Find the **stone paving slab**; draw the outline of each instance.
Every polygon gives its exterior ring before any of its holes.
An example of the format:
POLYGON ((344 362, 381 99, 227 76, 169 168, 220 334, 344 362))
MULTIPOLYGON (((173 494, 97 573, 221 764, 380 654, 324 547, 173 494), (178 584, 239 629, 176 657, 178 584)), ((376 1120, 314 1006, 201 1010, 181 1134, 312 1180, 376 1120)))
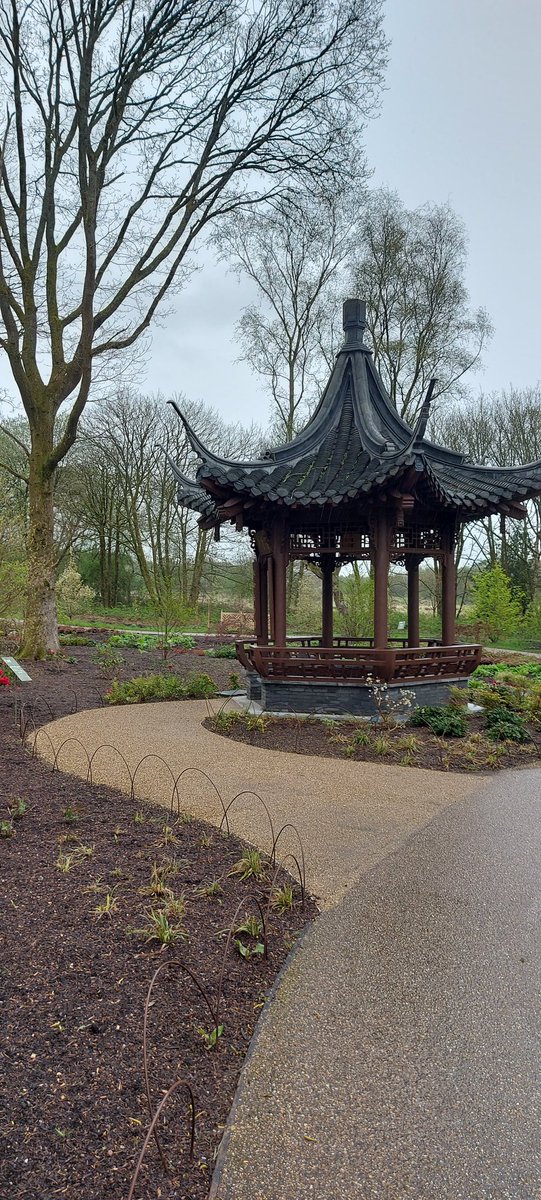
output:
MULTIPOLYGON (((136 772, 136 795, 170 806, 173 780, 186 768, 205 769, 226 803, 245 790, 258 793, 269 807, 276 833, 284 822, 294 822, 299 830, 305 852, 308 888, 325 908, 337 902, 360 876, 447 807, 480 786, 479 780, 465 775, 268 751, 219 736, 201 726, 208 709, 201 700, 96 709, 74 714, 48 724, 37 740, 37 751, 47 757, 64 742, 58 757, 59 768, 87 777, 88 757, 76 739, 82 742, 89 756, 104 742, 121 752, 133 772, 145 753, 162 756, 168 767, 150 756, 136 772)), ((223 813, 216 792, 202 774, 189 770, 179 783, 180 806, 193 815, 219 825, 223 813)), ((267 816, 252 794, 238 799, 228 818, 233 832, 268 851, 272 845, 267 816)), ((93 781, 129 790, 129 777, 121 757, 109 748, 95 755, 92 764, 93 781)), ((281 843, 281 856, 298 848, 291 831, 281 843)))

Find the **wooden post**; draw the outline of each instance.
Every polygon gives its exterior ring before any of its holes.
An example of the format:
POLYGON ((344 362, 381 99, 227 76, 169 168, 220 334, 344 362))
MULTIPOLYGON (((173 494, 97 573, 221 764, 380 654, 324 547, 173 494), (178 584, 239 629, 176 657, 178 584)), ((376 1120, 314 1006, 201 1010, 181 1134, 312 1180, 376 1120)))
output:
POLYGON ((456 640, 456 571, 454 557, 454 549, 455 535, 454 524, 446 523, 442 530, 442 545, 443 549, 441 558, 442 570, 442 645, 447 646, 454 645, 456 640))
POLYGON ((285 527, 281 524, 275 526, 273 530, 273 586, 274 608, 274 645, 285 648, 286 644, 287 608, 287 582, 286 578, 287 570, 286 535, 285 527))
POLYGON ((387 649, 388 641, 388 582, 389 564, 388 517, 387 510, 381 503, 376 512, 375 520, 374 575, 374 649, 387 649))
POLYGON ((266 572, 267 592, 269 600, 270 630, 270 637, 272 642, 275 643, 275 599, 274 576, 274 565, 273 558, 269 556, 266 561, 266 572))
POLYGON ((257 644, 261 644, 261 630, 262 626, 261 619, 261 566, 259 558, 257 556, 253 563, 253 597, 254 619, 254 627, 257 644))
POLYGON ((260 637, 261 639, 259 644, 267 645, 269 641, 269 607, 268 584, 269 573, 268 572, 268 559, 262 557, 259 561, 260 579, 260 622, 261 630, 260 637))
POLYGON ((332 648, 333 644, 333 573, 335 564, 334 559, 331 555, 327 555, 321 559, 322 571, 322 646, 332 648))
POLYGON ((419 573, 420 559, 414 556, 407 558, 408 593, 407 598, 407 609, 408 647, 419 647, 419 573))

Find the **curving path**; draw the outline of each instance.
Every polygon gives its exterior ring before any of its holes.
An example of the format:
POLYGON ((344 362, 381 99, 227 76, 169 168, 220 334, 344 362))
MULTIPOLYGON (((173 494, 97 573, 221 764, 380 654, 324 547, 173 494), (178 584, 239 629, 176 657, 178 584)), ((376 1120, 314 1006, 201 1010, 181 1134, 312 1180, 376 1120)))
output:
POLYGON ((540 1200, 541 1179, 541 771, 535 770, 500 774, 477 796, 452 806, 362 878, 343 901, 317 921, 294 954, 259 1025, 221 1150, 211 1192, 212 1200, 447 1200, 540 1200))
MULTIPOLYGON (((37 751, 47 758, 62 745, 57 764, 63 770, 86 776, 88 757, 74 739, 79 739, 90 756, 103 743, 113 744, 124 756, 132 773, 143 756, 152 752, 165 760, 169 768, 149 757, 136 775, 136 795, 170 806, 173 780, 186 768, 199 767, 208 773, 226 803, 245 790, 258 793, 269 807, 276 832, 283 823, 293 821, 299 829, 305 851, 308 887, 324 908, 338 901, 361 875, 433 818, 442 808, 470 794, 480 784, 463 775, 299 755, 255 748, 215 735, 200 724, 208 713, 205 701, 184 701, 88 710, 51 722, 37 738, 37 751)), ((179 783, 181 808, 217 825, 223 813, 214 789, 202 775, 189 770, 179 783)), ((272 846, 266 815, 252 794, 238 799, 229 817, 232 831, 268 851, 272 846)), ((94 781, 129 790, 129 778, 122 760, 111 749, 98 752, 92 763, 94 781)), ((284 853, 296 848, 293 834, 281 844, 284 853)))

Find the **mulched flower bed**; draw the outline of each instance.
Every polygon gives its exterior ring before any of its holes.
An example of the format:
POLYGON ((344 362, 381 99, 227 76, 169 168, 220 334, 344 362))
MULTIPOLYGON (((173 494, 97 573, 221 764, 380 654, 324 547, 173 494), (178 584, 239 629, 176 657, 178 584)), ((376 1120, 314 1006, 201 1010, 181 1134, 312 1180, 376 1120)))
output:
MULTIPOLYGON (((214 1003, 226 942, 223 931, 258 913, 257 899, 265 910, 272 870, 260 881, 228 874, 243 855, 244 845, 199 822, 182 820, 174 825, 164 810, 51 770, 21 746, 13 711, 14 688, 3 688, 0 696, 1 820, 9 819, 8 807, 21 798, 28 808, 13 824, 14 836, 0 838, 1 905, 0 962, 1 1040, 0 1095, 0 1194, 18 1200, 125 1200, 149 1122, 142 1057, 143 1012, 148 985, 157 966, 179 957, 196 975, 214 1003), (187 936, 166 948, 129 929, 146 927, 145 912, 162 901, 148 892, 154 865, 175 864, 165 883, 185 905, 185 914, 171 920, 184 924, 187 936), (217 880, 220 888, 205 892, 217 880)), ((258 953, 245 960, 232 940, 226 955, 220 1021, 225 1026, 216 1048, 207 1050, 203 1034, 212 1032, 213 1020, 189 975, 172 966, 160 973, 149 1014, 149 1074, 154 1109, 177 1077, 191 1081, 197 1113, 194 1163, 188 1160, 189 1119, 186 1089, 180 1089, 164 1110, 160 1136, 171 1174, 166 1174, 152 1142, 134 1193, 139 1200, 155 1197, 195 1200, 208 1196, 214 1157, 250 1038, 268 991, 303 925, 317 913, 310 899, 302 911, 297 894, 296 906, 282 915, 271 909, 268 927, 268 960, 258 953)), ((92 648, 73 648, 77 664, 30 664, 33 682, 19 692, 28 701, 41 695, 57 716, 74 709, 94 706, 105 685, 91 665, 92 648)), ((178 671, 206 670, 219 682, 227 682, 229 663, 191 655, 178 656, 178 671)), ((141 653, 126 652, 125 678, 141 671, 141 653)), ((241 933, 238 940, 252 953, 257 939, 241 933)), ((35 703, 36 718, 49 719, 46 703, 35 703)))
POLYGON ((263 718, 260 728, 253 718, 234 720, 229 726, 227 714, 205 720, 204 725, 215 733, 252 746, 307 755, 341 758, 347 757, 359 762, 366 761, 420 768, 484 773, 503 768, 537 765, 541 756, 541 731, 532 728, 532 735, 536 740, 522 744, 508 742, 495 743, 484 736, 482 719, 470 717, 467 738, 437 738, 426 728, 401 725, 394 729, 370 726, 366 723, 305 718, 263 718), (357 730, 370 739, 366 745, 354 742, 357 730))

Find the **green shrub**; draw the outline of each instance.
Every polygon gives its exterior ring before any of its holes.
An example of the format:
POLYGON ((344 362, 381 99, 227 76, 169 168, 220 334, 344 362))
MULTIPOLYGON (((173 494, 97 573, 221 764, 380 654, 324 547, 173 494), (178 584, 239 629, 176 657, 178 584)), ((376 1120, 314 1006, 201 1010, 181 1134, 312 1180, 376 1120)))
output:
POLYGON ((504 707, 491 709, 487 714, 486 721, 487 736, 490 740, 499 741, 507 740, 522 743, 530 740, 523 718, 518 714, 504 707))
MULTIPOLYGON (((146 634, 135 632, 125 632, 111 636, 109 640, 109 645, 138 649, 144 651, 148 650, 163 649, 164 638, 158 634, 146 634)), ((167 647, 174 648, 191 649, 195 644, 195 639, 186 633, 167 636, 167 647)))
POLYGON ((99 668, 105 677, 111 676, 123 665, 124 661, 122 654, 110 642, 108 642, 97 647, 93 660, 99 668))
POLYGON ((197 674, 181 679, 175 675, 154 674, 134 678, 121 684, 115 680, 105 697, 110 705, 142 703, 153 700, 177 700, 191 698, 202 698, 216 694, 216 686, 207 674, 197 674))
POLYGON ((236 648, 234 643, 228 643, 209 648, 206 652, 208 656, 225 659, 234 659, 237 657, 236 652, 236 648))
POLYGON ((503 683, 494 683, 475 689, 475 702, 483 706, 486 711, 505 708, 511 711, 520 711, 524 708, 526 693, 524 686, 509 686, 503 683))
POLYGON ((467 719, 459 709, 446 706, 422 706, 415 710, 409 722, 417 726, 427 726, 436 736, 451 737, 465 737, 467 730, 467 719))

